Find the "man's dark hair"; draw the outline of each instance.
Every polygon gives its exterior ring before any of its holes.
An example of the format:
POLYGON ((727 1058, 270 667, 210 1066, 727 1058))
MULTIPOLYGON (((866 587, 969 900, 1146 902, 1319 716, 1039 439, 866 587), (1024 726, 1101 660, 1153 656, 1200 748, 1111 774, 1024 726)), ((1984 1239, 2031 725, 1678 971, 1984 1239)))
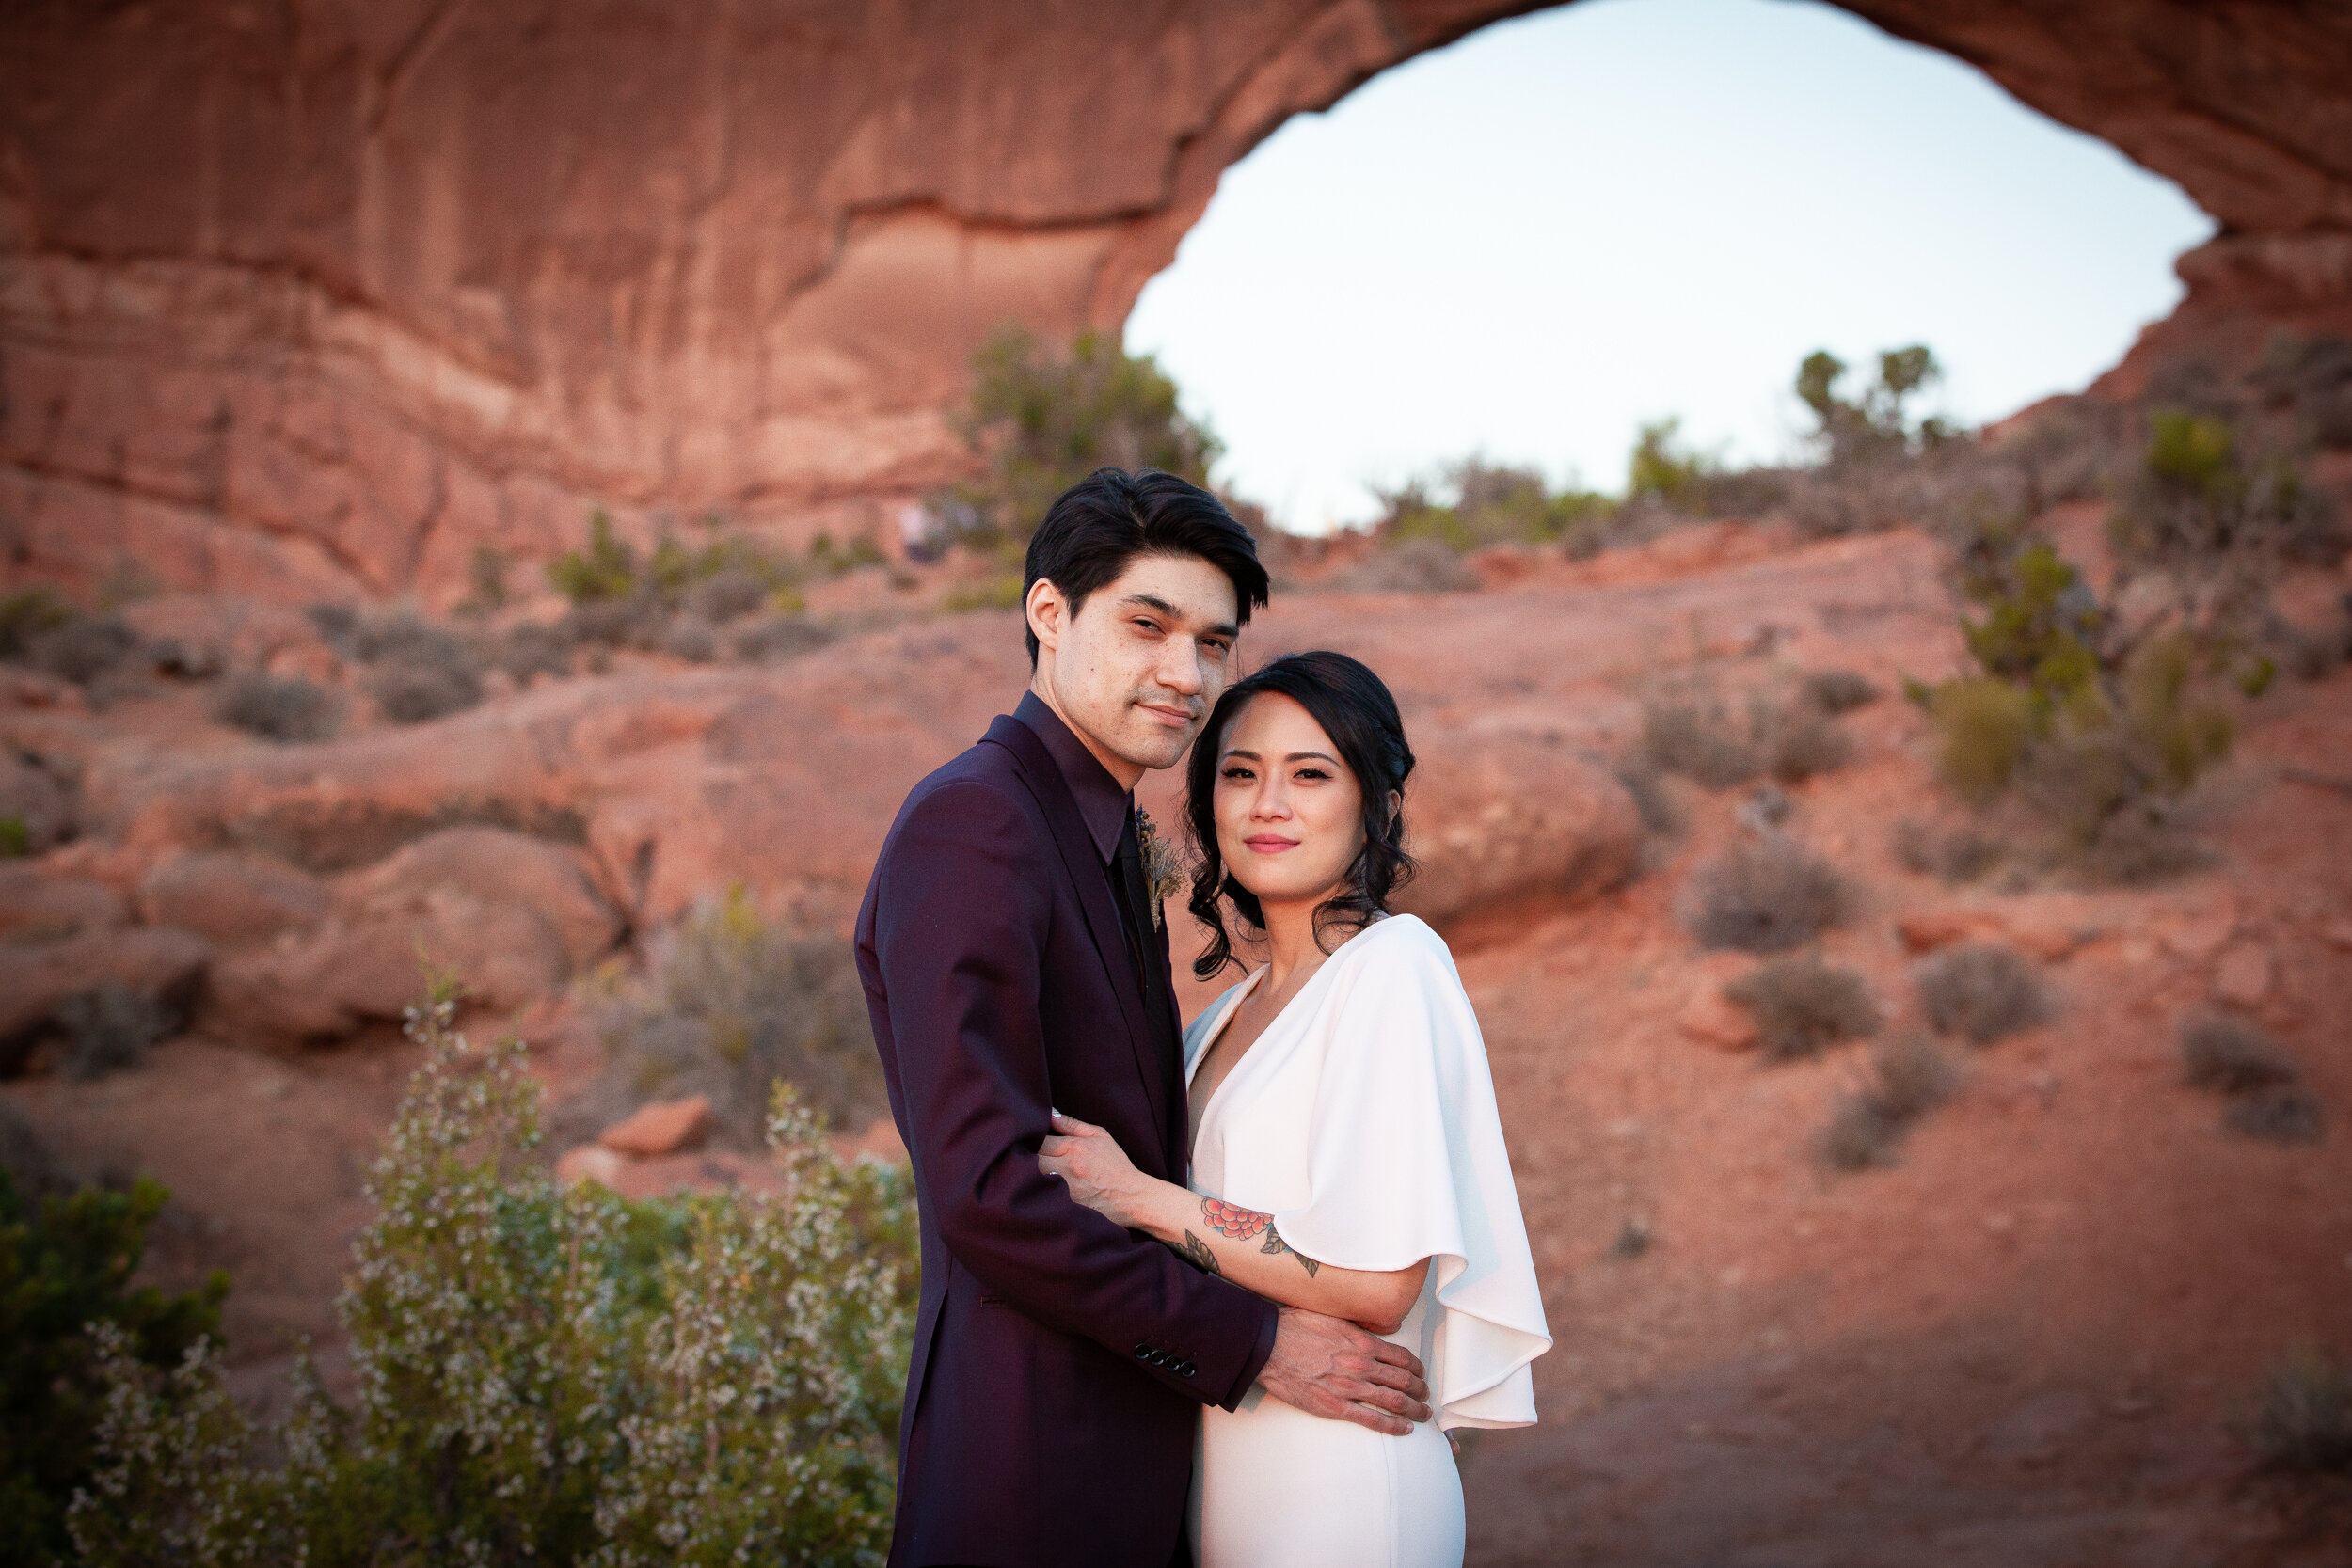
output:
MULTIPOLYGON (((1028 543, 1025 568, 1024 597, 1041 578, 1056 584, 1074 618, 1088 596, 1117 579, 1138 555, 1190 555, 1208 561, 1230 578, 1235 590, 1238 624, 1247 625, 1252 609, 1268 603, 1268 574, 1258 559, 1252 535, 1213 494, 1174 475, 1148 468, 1132 474, 1104 466, 1057 497, 1028 543)), ((1025 638, 1034 670, 1041 645, 1025 619, 1025 638)))

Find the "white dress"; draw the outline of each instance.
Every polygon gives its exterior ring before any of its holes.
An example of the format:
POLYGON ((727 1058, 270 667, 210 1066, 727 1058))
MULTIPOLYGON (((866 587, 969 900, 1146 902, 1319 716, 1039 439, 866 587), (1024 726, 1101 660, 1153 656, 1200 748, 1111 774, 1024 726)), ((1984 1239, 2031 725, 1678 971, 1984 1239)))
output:
MULTIPOLYGON (((1205 1411, 1192 1492, 1192 1537, 1202 1568, 1459 1568, 1465 1548, 1462 1494, 1444 1429, 1530 1425, 1535 1420, 1530 1363, 1550 1344, 1478 1025, 1445 943, 1415 916, 1377 919, 1334 951, 1230 1071, 1205 1106, 1191 1156, 1194 1190, 1271 1214, 1285 1243, 1323 1265, 1388 1272, 1433 1259, 1420 1299, 1391 1339, 1414 1351, 1426 1366, 1435 1419, 1398 1438, 1297 1411, 1253 1386, 1234 1412, 1205 1411)), ((1221 995, 1184 1033, 1187 1083, 1210 1044, 1264 973, 1263 968, 1221 995)))

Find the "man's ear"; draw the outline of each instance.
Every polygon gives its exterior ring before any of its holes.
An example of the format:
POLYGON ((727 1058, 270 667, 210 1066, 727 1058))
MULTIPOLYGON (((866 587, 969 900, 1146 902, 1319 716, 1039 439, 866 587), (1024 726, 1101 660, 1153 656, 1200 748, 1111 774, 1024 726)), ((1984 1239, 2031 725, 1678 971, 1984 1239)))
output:
POLYGON ((1029 629, 1043 648, 1057 648, 1068 604, 1059 590, 1049 578, 1041 577, 1030 586, 1025 599, 1025 612, 1029 629))

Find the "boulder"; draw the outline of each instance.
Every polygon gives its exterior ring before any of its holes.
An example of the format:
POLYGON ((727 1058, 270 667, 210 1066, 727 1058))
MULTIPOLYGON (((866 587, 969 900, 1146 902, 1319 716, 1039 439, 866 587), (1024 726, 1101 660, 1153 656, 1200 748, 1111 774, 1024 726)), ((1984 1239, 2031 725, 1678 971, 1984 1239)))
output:
POLYGON ((1407 847, 1420 863, 1419 873, 1393 901, 1398 911, 1419 914, 1453 941, 1472 940, 1492 923, 1513 921, 1532 911, 1567 905, 1626 880, 1635 866, 1642 838, 1638 812, 1629 792, 1605 768, 1565 748, 1535 737, 1450 733, 1434 726, 1416 730, 1412 739, 1421 763, 1406 792, 1407 847))
POLYGON ((676 1100, 648 1103, 602 1132, 597 1141, 604 1148, 617 1153, 640 1157, 664 1156, 699 1146, 708 1130, 711 1107, 707 1097, 700 1094, 676 1100))
POLYGON ((22 863, 0 863, 0 940, 11 942, 49 942, 87 930, 105 930, 128 923, 129 906, 120 893, 100 881, 70 876, 53 876, 22 863))
POLYGON ((2238 942, 2222 952, 2214 971, 2213 994, 2216 1000, 2231 1006, 2247 1009, 2258 1008, 2273 992, 2276 972, 2271 955, 2265 948, 2249 942, 2238 942))
POLYGON ((346 904, 370 910, 428 889, 453 888, 486 904, 515 904, 534 912, 555 933, 569 971, 580 971, 609 951, 622 933, 623 922, 596 887, 587 857, 573 847, 515 831, 486 826, 460 826, 438 831, 407 844, 379 863, 338 879, 338 897, 346 904))
POLYGON ((487 903, 459 889, 443 886, 377 898, 353 917, 336 916, 315 928, 287 932, 266 946, 223 956, 215 969, 211 1003, 226 1031, 300 1040, 338 1037, 373 1020, 397 1020, 426 990, 426 965, 454 973, 478 1001, 501 1009, 520 1008, 562 985, 570 974, 561 940, 550 924, 519 903, 487 903))
POLYGON ((221 947, 237 947, 269 941, 284 931, 314 926, 326 918, 335 905, 332 891, 325 881, 268 857, 227 851, 192 851, 160 862, 143 878, 139 889, 140 911, 148 923, 172 925, 198 932, 221 947))
POLYGON ((20 1069, 24 1050, 49 1025, 60 1002, 111 980, 140 995, 157 999, 175 1012, 184 1012, 201 989, 211 953, 208 945, 197 934, 169 927, 149 927, 84 931, 59 941, 38 944, 0 944, 0 1075, 20 1069))
POLYGON ((1720 1050, 1737 1052, 1754 1048, 1760 1035, 1754 1014, 1727 999, 1723 989, 1729 980, 1754 968, 1754 960, 1740 954, 1710 954, 1694 965, 1696 972, 1686 993, 1686 1001, 1675 1019, 1677 1030, 1691 1039, 1720 1050))
POLYGON ((682 1193, 741 1190, 771 1194, 783 1190, 783 1177, 771 1160, 722 1149, 642 1158, 622 1154, 596 1143, 568 1148, 556 1162, 556 1174, 562 1181, 596 1180, 627 1199, 642 1200, 682 1193))

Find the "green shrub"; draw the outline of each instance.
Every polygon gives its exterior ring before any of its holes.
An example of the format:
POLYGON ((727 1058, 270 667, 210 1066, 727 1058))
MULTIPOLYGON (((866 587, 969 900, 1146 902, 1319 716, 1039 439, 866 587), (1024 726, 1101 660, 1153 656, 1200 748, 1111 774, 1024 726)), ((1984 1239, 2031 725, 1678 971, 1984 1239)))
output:
POLYGON ((1817 955, 1778 958, 1724 986, 1724 997, 1751 1012, 1757 1025, 1759 1046, 1767 1061, 1785 1061, 1810 1057, 1830 1045, 1876 1034, 1882 1019, 1863 976, 1852 970, 1827 966, 1817 955))
POLYGON ((0 1560, 32 1565, 67 1557, 66 1505, 91 1478, 106 1377, 102 1367, 103 1335, 111 1334, 114 1356, 151 1370, 168 1366, 201 1338, 216 1332, 228 1278, 216 1273, 201 1290, 180 1296, 129 1284, 144 1254, 146 1233, 168 1200, 166 1189, 143 1177, 125 1193, 94 1187, 34 1199, 19 1192, 15 1172, 0 1167, 0 1560))
POLYGON ((640 566, 635 549, 613 534, 610 516, 600 509, 591 514, 589 538, 584 547, 566 552, 547 567, 549 584, 575 605, 601 600, 627 599, 635 589, 640 566))
POLYGON ((36 584, 0 595, 0 659, 18 660, 25 657, 35 639, 72 621, 76 612, 72 604, 46 584, 36 584))
POLYGON ((22 814, 0 815, 0 859, 24 857, 30 853, 30 827, 22 814))
MULTIPOLYGON (((1961 626, 1980 673, 1906 689, 1931 713, 1939 736, 1939 774, 1961 797, 1981 807, 2014 791, 2055 838, 2050 854, 2096 882, 2153 879, 2190 864, 2194 857, 2169 830, 2169 805, 2230 751, 2233 723, 2212 689, 2225 677, 2249 695, 2258 694, 2277 666, 2209 623, 2171 612, 2127 628, 2098 603, 2075 569, 2048 544, 2005 526, 1979 531, 1960 562, 1960 589, 1982 612, 1961 626)), ((2165 459, 2188 473, 2211 459, 2194 441, 2165 459)))
POLYGON ((515 1040, 477 1053, 452 1028, 453 992, 439 987, 409 1022, 426 1051, 369 1182, 378 1215, 360 1236, 342 1308, 358 1385, 358 1408, 342 1413, 299 1378, 290 1418, 266 1445, 225 1392, 216 1364, 199 1353, 167 1380, 120 1355, 109 1355, 99 1473, 71 1514, 75 1542, 91 1568, 169 1562, 235 1565, 539 1561, 597 1565, 738 1562, 878 1563, 889 1535, 897 1420, 915 1303, 912 1186, 900 1167, 836 1161, 815 1120, 780 1090, 769 1132, 785 1185, 777 1196, 736 1193, 633 1204, 589 1183, 559 1190, 536 1157, 538 1094, 515 1040))
POLYGON ((2037 735, 2038 722, 2032 691, 1991 676, 1960 678, 1936 687, 1929 706, 1940 737, 1939 772, 1945 783, 1971 803, 1987 804, 2007 789, 2037 735))
POLYGON ((1925 344, 1883 352, 1879 356, 1879 378, 1851 400, 1836 390, 1851 367, 1824 350, 1817 350, 1800 363, 1793 389, 1818 421, 1812 437, 1828 467, 1841 467, 1870 461, 1918 453, 1948 439, 1954 432, 1937 417, 1914 420, 1907 406, 1915 396, 1942 378, 1942 371, 1925 344))
POLYGON ((1057 496, 1100 467, 1161 469, 1203 486, 1222 448, 1207 425, 1183 413, 1176 386, 1149 356, 1128 356, 1115 337, 1087 328, 1061 353, 1051 352, 1025 328, 1009 325, 996 331, 973 356, 974 380, 962 425, 968 442, 987 462, 985 478, 933 499, 933 515, 962 519, 957 530, 983 543, 1025 540, 1057 496))
POLYGON ((1679 441, 1680 420, 1676 416, 1637 425, 1637 440, 1629 456, 1626 494, 1629 501, 1647 499, 1686 513, 1705 511, 1707 486, 1722 467, 1709 455, 1688 451, 1679 441))

